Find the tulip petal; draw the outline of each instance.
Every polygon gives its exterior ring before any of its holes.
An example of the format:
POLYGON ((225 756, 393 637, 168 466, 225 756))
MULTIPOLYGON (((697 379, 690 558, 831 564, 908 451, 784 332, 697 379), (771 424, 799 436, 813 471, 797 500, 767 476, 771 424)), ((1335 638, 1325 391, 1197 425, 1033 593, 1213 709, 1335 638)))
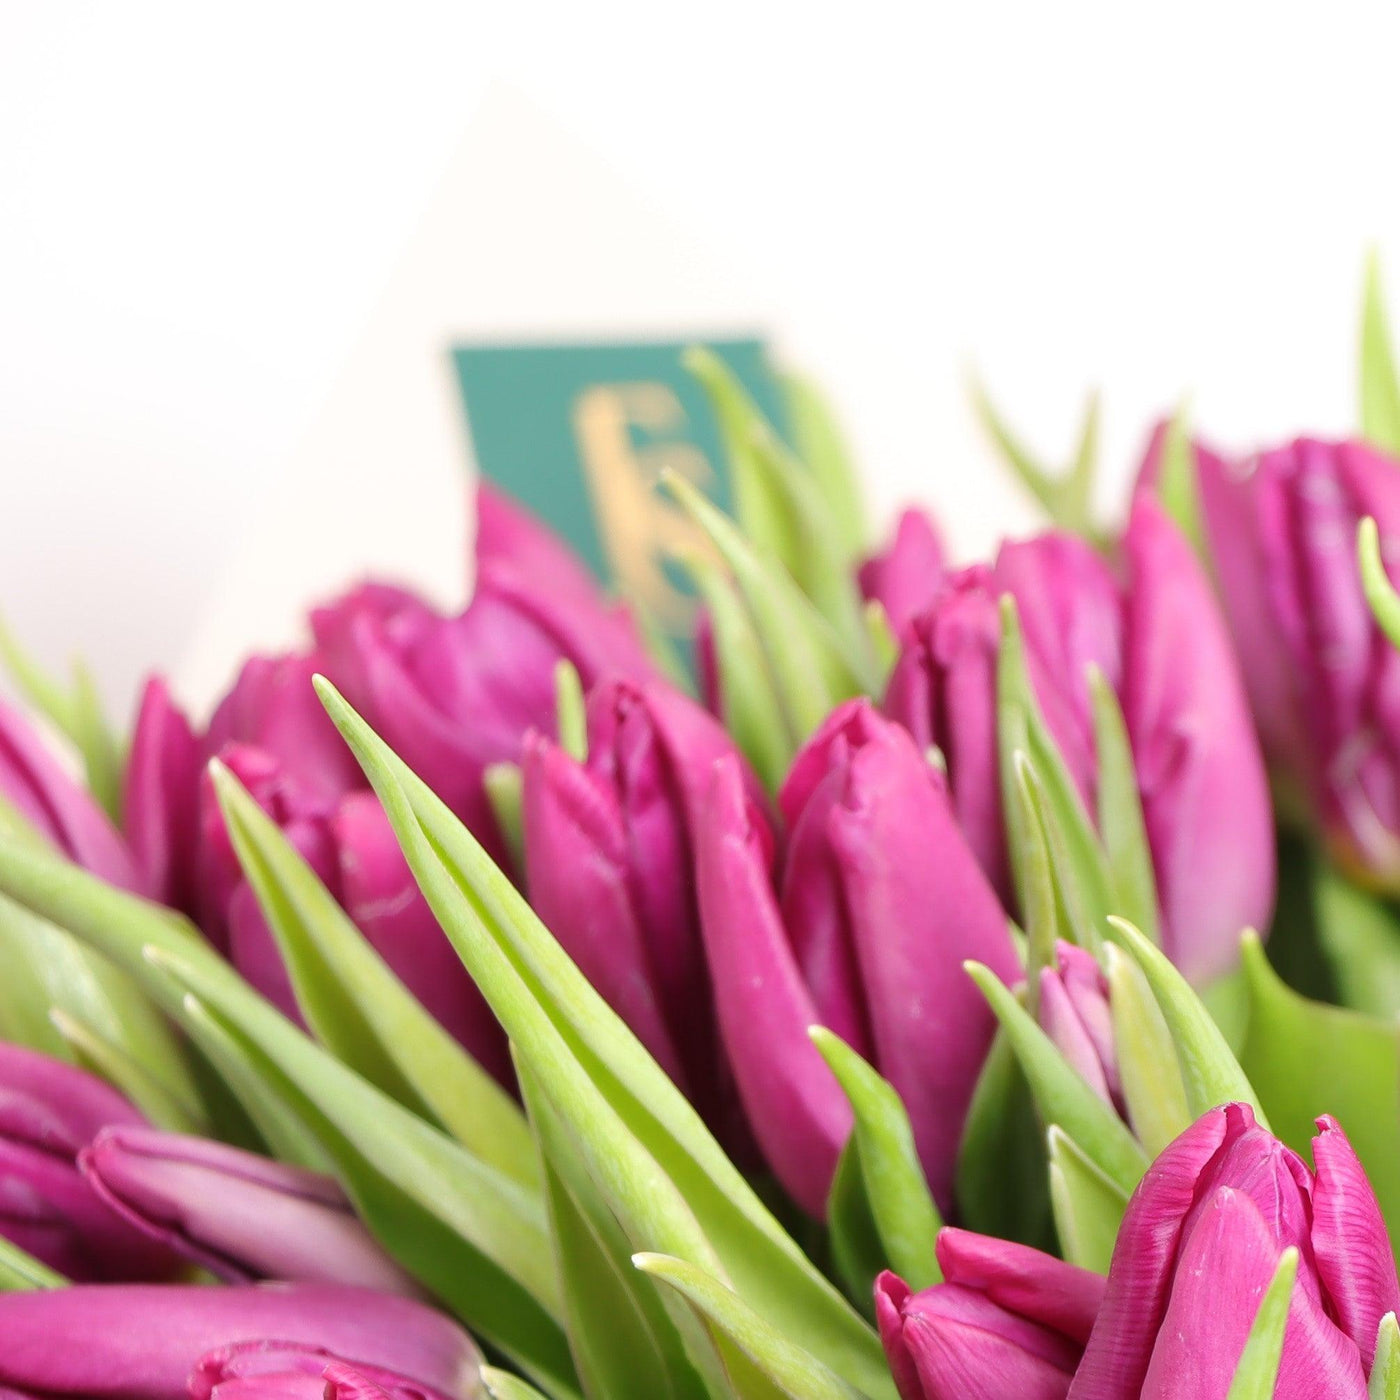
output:
POLYGON ((164 679, 156 675, 147 682, 140 703, 127 764, 123 802, 123 830, 146 893, 166 904, 187 911, 194 909, 194 850, 201 765, 199 743, 186 717, 173 703, 164 679))

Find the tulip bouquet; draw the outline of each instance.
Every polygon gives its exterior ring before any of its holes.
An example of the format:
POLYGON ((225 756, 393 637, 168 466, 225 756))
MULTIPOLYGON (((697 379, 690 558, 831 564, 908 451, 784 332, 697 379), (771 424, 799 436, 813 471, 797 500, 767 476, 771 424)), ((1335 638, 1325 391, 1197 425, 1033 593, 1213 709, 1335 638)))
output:
POLYGON ((446 616, 406 590, 372 581, 311 612, 304 651, 249 660, 206 723, 192 723, 159 677, 147 684, 129 737, 108 730, 84 675, 65 687, 0 638, 24 707, 0 708, 0 1396, 231 1400, 779 1400, 1400 1399, 1400 595, 1400 392, 1374 278, 1363 328, 1362 437, 1221 455, 1176 419, 1153 432, 1131 502, 1110 530, 1091 515, 1095 417, 1067 474, 1040 468, 983 401, 990 431, 1051 517, 1051 529, 954 568, 928 515, 908 512, 883 550, 868 545, 855 482, 831 418, 809 387, 792 390, 792 448, 759 415, 720 360, 693 352, 731 457, 734 519, 675 476, 662 483, 708 541, 679 558, 702 604, 692 668, 678 662, 635 600, 613 603, 557 537, 486 484, 477 488, 474 587, 465 610, 446 616))

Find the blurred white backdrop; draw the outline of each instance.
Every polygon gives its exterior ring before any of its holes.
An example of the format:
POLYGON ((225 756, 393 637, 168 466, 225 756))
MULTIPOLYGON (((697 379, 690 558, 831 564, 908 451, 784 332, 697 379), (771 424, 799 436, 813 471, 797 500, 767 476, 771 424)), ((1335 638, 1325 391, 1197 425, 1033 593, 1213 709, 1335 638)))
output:
POLYGON ((462 534, 452 494, 462 446, 393 389, 393 366, 415 356, 417 390, 431 381, 432 334, 457 329, 642 329, 652 320, 770 324, 783 351, 824 378, 844 413, 882 512, 911 496, 934 502, 964 553, 1033 518, 994 466, 965 402, 965 368, 973 362, 1026 436, 1051 455, 1066 451, 1087 388, 1103 388, 1108 491, 1121 488, 1148 420, 1190 390, 1196 422, 1227 443, 1352 426, 1356 306, 1363 248, 1380 245, 1400 303, 1400 190, 1391 159, 1400 127, 1395 5, 869 4, 819 17, 810 5, 738 5, 113 5, 0 0, 0 610, 47 661, 89 655, 115 705, 125 706, 143 666, 178 667, 201 694, 256 634, 290 623, 308 588, 334 586, 348 556, 450 587, 462 534), (382 534, 370 559, 343 504, 276 529, 278 502, 327 500, 318 472, 343 452, 383 472, 382 534), (335 434, 376 373, 386 384, 371 433, 335 434))

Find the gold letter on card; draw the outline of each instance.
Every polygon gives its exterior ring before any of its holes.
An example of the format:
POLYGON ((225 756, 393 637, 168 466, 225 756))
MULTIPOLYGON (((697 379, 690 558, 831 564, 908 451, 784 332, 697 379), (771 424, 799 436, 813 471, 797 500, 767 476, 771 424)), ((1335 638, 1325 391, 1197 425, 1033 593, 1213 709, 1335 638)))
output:
POLYGON ((693 620, 694 602, 674 585, 662 563, 673 550, 708 550, 708 541, 691 519, 656 487, 662 469, 670 468, 704 490, 714 473, 704 455, 695 445, 681 440, 634 442, 633 428, 653 438, 682 429, 686 417, 675 391, 660 381, 597 385, 575 398, 573 421, 604 553, 623 588, 645 604, 659 623, 672 632, 685 630, 693 620))

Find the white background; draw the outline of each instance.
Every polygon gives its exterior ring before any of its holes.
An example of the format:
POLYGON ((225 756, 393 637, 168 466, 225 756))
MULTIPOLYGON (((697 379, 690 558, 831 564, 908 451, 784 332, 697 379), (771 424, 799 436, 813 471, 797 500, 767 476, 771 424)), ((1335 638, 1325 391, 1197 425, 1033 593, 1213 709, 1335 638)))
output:
POLYGON ((147 664, 178 668, 205 694, 245 646, 359 559, 442 586, 458 574, 455 441, 423 432, 408 379, 396 414, 385 387, 372 433, 354 419, 367 376, 434 359, 427 336, 451 329, 642 328, 651 320, 767 321, 790 357, 819 372, 843 408, 882 511, 910 495, 935 502, 964 553, 1033 518, 996 473, 965 405, 964 372, 973 361, 1028 436, 1052 455, 1067 450, 1085 389, 1103 387, 1110 496, 1122 485, 1149 419, 1190 390, 1196 422, 1229 444, 1353 423, 1355 307, 1363 248, 1381 245, 1400 307, 1400 13, 1395 6, 1194 4, 648 5, 94 5, 0 2, 0 610, 47 660, 86 652, 119 707, 147 664), (326 461, 355 449, 404 489, 371 548, 326 493, 326 461), (302 512, 278 530, 279 501, 302 512))

